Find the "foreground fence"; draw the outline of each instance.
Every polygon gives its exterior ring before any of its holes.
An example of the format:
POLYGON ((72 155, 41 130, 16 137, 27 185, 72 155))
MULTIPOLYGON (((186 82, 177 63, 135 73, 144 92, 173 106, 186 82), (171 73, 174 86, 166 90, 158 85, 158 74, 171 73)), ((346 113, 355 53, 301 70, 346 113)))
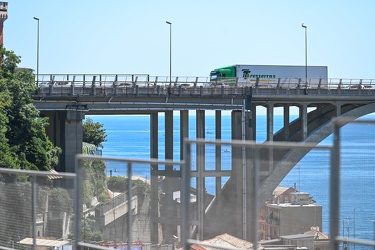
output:
POLYGON ((74 182, 75 174, 50 172, 30 171, 2 168, 0 171, 1 177, 0 186, 0 225, 0 247, 17 249, 34 248, 43 240, 45 246, 58 247, 69 243, 71 229, 74 224, 70 219, 73 212, 74 182), (53 186, 54 181, 57 185, 53 186))
MULTIPOLYGON (((374 209, 373 184, 375 180, 375 143, 375 121, 336 119, 334 123, 332 140, 319 145, 307 143, 283 143, 271 142, 260 144, 249 141, 224 141, 186 140, 184 144, 183 161, 161 160, 153 159, 147 160, 81 155, 76 156, 76 174, 1 169, 0 192, 0 249, 40 249, 44 248, 75 249, 106 249, 110 248, 123 249, 257 249, 302 249, 367 249, 374 246, 375 231, 371 227, 375 216, 374 209), (328 188, 323 194, 329 206, 322 207, 300 188, 301 183, 282 194, 273 192, 276 180, 286 173, 298 169, 307 164, 317 172, 316 177, 310 177, 309 182, 322 183, 317 178, 326 180, 328 188), (117 170, 111 173, 118 181, 109 188, 109 182, 103 186, 97 173, 103 172, 107 173, 109 168, 117 170), (303 162, 302 157, 308 152, 312 155, 314 164, 303 162), (318 231, 328 225, 329 238, 319 238, 325 233, 318 231)), ((295 178, 302 173, 298 172, 295 178)))

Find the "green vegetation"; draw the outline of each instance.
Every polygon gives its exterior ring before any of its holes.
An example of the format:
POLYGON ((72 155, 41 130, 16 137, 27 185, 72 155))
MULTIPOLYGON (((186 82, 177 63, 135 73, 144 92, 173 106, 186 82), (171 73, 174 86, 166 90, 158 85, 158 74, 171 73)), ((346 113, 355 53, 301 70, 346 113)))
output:
POLYGON ((45 130, 48 123, 48 118, 41 118, 39 112, 33 104, 32 96, 29 94, 35 91, 35 86, 34 77, 31 71, 27 70, 16 70, 17 63, 20 63, 20 57, 16 55, 12 52, 0 47, 0 58, 2 58, 2 63, 0 66, 0 167, 33 170, 49 170, 55 167, 58 162, 58 156, 61 152, 60 148, 54 146, 47 136, 45 130))
MULTIPOLYGON (((109 189, 114 192, 124 192, 128 190, 128 181, 129 179, 124 177, 118 176, 111 176, 113 177, 108 177, 107 181, 108 189, 109 189)), ((145 192, 145 193, 149 192, 150 189, 150 185, 147 183, 141 180, 133 180, 132 183, 132 187, 136 187, 135 186, 142 188, 145 192)))
MULTIPOLYGON (((12 51, 8 51, 0 46, 0 167, 7 168, 49 171, 58 165, 58 157, 61 152, 60 148, 54 146, 46 134, 48 123, 48 117, 41 117, 39 112, 33 104, 32 94, 36 91, 34 76, 31 70, 25 69, 16 69, 21 59, 12 51)), ((27 225, 31 219, 30 207, 31 203, 31 197, 30 193, 31 187, 28 176, 14 175, 0 175, 0 198, 7 200, 13 200, 14 207, 0 207, 0 215, 4 218, 0 231, 3 235, 8 235, 7 241, 14 241, 19 240, 14 234, 22 238, 30 234, 31 227, 19 225, 27 225)), ((37 214, 43 214, 47 212, 60 213, 64 212, 73 217, 73 200, 69 191, 65 188, 53 187, 53 180, 38 179, 39 188, 37 194, 37 214)), ((108 200, 108 191, 106 183, 105 163, 101 161, 85 161, 83 168, 83 191, 84 203, 89 207, 94 196, 100 201, 108 200)), ((102 124, 94 123, 91 119, 87 119, 83 126, 83 140, 96 146, 103 147, 102 143, 106 141, 107 136, 102 124)), ((84 228, 82 229, 86 239, 95 240, 102 240, 102 233, 93 231, 96 219, 92 216, 84 216, 84 228)))
POLYGON ((98 122, 94 123, 92 119, 91 118, 87 118, 85 122, 83 124, 83 141, 94 145, 97 147, 102 147, 103 149, 103 145, 102 143, 106 141, 106 137, 107 137, 105 130, 103 127, 103 125, 98 122))
POLYGON ((108 198, 108 191, 106 181, 105 169, 106 167, 105 163, 101 161, 90 161, 88 160, 83 162, 83 195, 84 203, 89 207, 94 196, 100 201, 106 201, 108 198))

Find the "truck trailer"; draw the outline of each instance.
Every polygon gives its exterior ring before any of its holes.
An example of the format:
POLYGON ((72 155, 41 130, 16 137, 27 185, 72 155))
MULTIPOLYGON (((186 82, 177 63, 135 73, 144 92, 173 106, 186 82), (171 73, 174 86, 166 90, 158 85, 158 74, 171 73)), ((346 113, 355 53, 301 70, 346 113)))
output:
POLYGON ((233 65, 214 69, 210 73, 210 81, 212 85, 227 84, 233 86, 253 86, 271 88, 278 87, 282 88, 311 87, 315 88, 318 87, 324 87, 328 85, 328 66, 307 66, 281 65, 233 65))

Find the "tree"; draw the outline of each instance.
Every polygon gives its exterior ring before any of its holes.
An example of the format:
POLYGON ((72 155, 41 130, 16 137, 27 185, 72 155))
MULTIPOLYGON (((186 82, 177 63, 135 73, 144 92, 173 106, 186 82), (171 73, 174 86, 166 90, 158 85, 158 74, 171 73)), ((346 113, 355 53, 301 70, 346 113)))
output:
POLYGON ((92 119, 91 118, 87 118, 85 122, 83 124, 83 141, 89 143, 93 144, 97 147, 102 147, 103 149, 103 145, 102 143, 106 141, 106 131, 103 127, 103 125, 98 122, 94 123, 92 119))
MULTIPOLYGON (((108 199, 108 192, 106 182, 106 172, 105 174, 106 164, 102 161, 97 160, 91 161, 92 160, 87 160, 83 162, 83 194, 84 203, 89 207, 94 196, 100 201, 108 199)), ((107 136, 102 124, 98 123, 94 123, 92 119, 89 118, 88 117, 82 126, 83 130, 83 142, 95 145, 95 148, 99 146, 103 147, 102 143, 106 141, 107 136)))
POLYGON ((48 170, 56 166, 58 162, 58 156, 61 152, 60 148, 54 146, 47 136, 45 129, 48 124, 48 118, 41 118, 39 112, 33 104, 33 100, 31 94, 35 92, 36 88, 33 73, 29 70, 16 70, 17 64, 20 63, 20 57, 15 55, 13 51, 8 51, 4 48, 0 46, 0 56, 2 60, 0 67, 0 133, 0 167, 25 169, 32 170, 48 170))

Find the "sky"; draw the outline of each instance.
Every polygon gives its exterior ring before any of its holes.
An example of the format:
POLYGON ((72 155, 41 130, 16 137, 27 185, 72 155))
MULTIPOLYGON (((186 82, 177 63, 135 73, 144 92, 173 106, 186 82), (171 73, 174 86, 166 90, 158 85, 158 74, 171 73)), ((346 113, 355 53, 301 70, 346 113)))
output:
POLYGON ((352 1, 322 0, 266 0, 262 1, 244 0, 221 1, 201 0, 178 1, 174 0, 140 0, 136 1, 120 0, 108 0, 104 1, 88 0, 8 0, 8 18, 4 23, 4 47, 22 57, 20 66, 36 69, 37 61, 37 31, 38 23, 33 17, 39 18, 39 74, 85 74, 148 74, 152 76, 169 76, 171 51, 172 76, 192 76, 207 77, 214 68, 237 64, 272 65, 305 65, 305 29, 300 25, 304 23, 307 27, 307 65, 328 66, 328 78, 359 79, 375 79, 374 61, 375 57, 375 14, 375 1, 371 0, 352 1), (171 27, 166 21, 172 22, 171 27))

